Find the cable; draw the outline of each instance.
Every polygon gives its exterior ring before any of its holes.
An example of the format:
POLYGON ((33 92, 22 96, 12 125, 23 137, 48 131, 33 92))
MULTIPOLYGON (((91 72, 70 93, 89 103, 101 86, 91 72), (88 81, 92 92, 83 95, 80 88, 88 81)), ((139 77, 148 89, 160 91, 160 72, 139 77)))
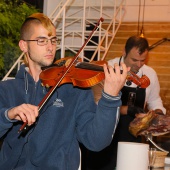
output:
POLYGON ((139 0, 139 6, 138 19, 138 30, 137 35, 139 35, 139 27, 140 23, 139 25, 140 21, 140 14, 141 4, 141 0, 139 0))

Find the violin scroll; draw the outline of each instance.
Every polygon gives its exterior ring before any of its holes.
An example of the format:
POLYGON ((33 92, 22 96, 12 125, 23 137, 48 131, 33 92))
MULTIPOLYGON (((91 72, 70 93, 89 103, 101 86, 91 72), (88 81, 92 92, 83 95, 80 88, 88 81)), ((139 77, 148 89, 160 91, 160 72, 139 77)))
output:
POLYGON ((134 73, 130 71, 129 72, 127 78, 127 80, 132 82, 136 84, 138 87, 142 88, 146 88, 150 85, 150 81, 149 78, 145 75, 144 74, 141 78, 139 77, 134 73))

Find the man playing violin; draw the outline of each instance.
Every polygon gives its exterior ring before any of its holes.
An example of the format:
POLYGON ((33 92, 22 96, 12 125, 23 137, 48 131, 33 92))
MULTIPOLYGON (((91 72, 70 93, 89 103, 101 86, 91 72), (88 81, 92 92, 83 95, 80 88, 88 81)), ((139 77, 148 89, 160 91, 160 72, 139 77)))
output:
POLYGON ((19 43, 20 50, 25 53, 26 59, 26 63, 21 65, 20 69, 14 79, 0 82, 0 136, 4 139, 0 153, 0 169, 7 170, 11 169, 16 170, 74 170, 78 169, 80 159, 79 142, 84 144, 89 149, 95 151, 99 151, 109 145, 112 139, 119 117, 119 109, 121 105, 121 89, 125 82, 129 69, 126 65, 122 63, 123 74, 120 74, 120 68, 118 64, 114 65, 115 73, 111 67, 104 65, 105 81, 101 99, 96 106, 91 88, 84 88, 74 87, 70 83, 59 86, 50 97, 40 111, 38 106, 42 99, 47 94, 49 89, 42 86, 39 76, 42 71, 41 67, 50 66, 54 61, 57 43, 55 27, 48 17, 41 13, 35 13, 28 17, 23 24, 21 28, 21 37, 19 43), (19 134, 17 133, 24 121, 29 127, 26 131, 22 131, 19 134))
MULTIPOLYGON (((112 66, 116 63, 120 65, 122 62, 126 64, 126 66, 131 68, 130 71, 134 73, 140 78, 144 75, 148 77, 150 81, 150 85, 146 88, 142 88, 131 81, 126 80, 125 84, 121 91, 122 93, 121 100, 122 98, 122 105, 120 108, 120 119, 113 138, 111 145, 102 151, 98 153, 88 152, 88 169, 92 170, 96 169, 101 170, 110 170, 115 168, 117 159, 117 147, 119 141, 136 142, 141 142, 141 137, 134 137, 129 131, 129 126, 130 122, 134 119, 136 114, 140 113, 144 113, 150 110, 154 110, 158 114, 166 114, 166 110, 163 106, 161 98, 159 94, 160 92, 160 87, 157 75, 155 71, 150 67, 145 64, 148 57, 149 49, 149 45, 147 40, 148 39, 136 36, 131 36, 126 42, 124 51, 122 56, 108 61, 108 64, 112 66), (90 159, 94 161, 92 163, 90 159)), ((95 91, 96 93, 97 89, 96 87, 95 91)))

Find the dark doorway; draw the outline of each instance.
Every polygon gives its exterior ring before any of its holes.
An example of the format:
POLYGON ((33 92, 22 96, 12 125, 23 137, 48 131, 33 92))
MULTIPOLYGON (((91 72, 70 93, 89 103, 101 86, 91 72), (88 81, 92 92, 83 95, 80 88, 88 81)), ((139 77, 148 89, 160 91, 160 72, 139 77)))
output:
POLYGON ((43 11, 44 0, 24 0, 24 2, 25 2, 36 7, 36 9, 40 10, 40 12, 44 12, 43 11))
MULTIPOLYGON (((94 51, 84 51, 84 55, 89 59, 91 59, 92 55, 93 57, 94 51)), ((95 26, 91 24, 90 24, 86 26, 86 30, 88 31, 92 31, 93 30, 95 26)), ((98 36, 95 36, 91 37, 91 40, 97 43, 98 43, 99 39, 98 41, 98 36)), ((97 46, 95 44, 89 41, 87 44, 87 46, 97 46)), ((99 54, 96 54, 94 60, 95 62, 97 59, 97 55, 99 54)))

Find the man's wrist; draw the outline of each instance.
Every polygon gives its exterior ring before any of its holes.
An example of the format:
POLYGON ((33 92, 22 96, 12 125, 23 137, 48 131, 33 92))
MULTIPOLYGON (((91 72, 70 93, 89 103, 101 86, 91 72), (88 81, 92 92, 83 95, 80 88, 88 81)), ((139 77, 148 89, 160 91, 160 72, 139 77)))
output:
POLYGON ((7 109, 4 114, 5 114, 5 118, 10 122, 16 122, 16 120, 11 120, 8 116, 8 111, 11 109, 7 109))
POLYGON ((108 94, 103 91, 102 92, 102 96, 105 98, 112 100, 119 100, 121 97, 121 92, 116 96, 112 96, 108 94))

